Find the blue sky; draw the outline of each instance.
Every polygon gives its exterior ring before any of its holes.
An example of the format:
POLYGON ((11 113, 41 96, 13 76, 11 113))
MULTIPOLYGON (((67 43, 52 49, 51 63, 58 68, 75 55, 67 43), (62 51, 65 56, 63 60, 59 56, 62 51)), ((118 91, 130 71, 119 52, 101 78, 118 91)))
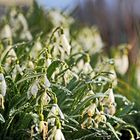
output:
POLYGON ((70 5, 71 6, 73 2, 74 4, 74 1, 76 2, 76 0, 43 0, 37 0, 39 3, 45 7, 53 8, 51 7, 56 8, 61 8, 62 9, 70 5))

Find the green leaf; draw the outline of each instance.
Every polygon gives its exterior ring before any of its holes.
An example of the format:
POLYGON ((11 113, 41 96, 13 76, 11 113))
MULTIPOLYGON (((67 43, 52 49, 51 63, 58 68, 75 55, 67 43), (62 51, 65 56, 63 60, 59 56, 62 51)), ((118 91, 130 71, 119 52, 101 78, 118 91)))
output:
POLYGON ((87 98, 83 101, 77 106, 76 110, 74 110, 72 114, 75 114, 76 113, 83 108, 83 105, 84 107, 87 103, 96 98, 105 97, 106 95, 102 93, 97 93, 99 94, 93 95, 87 98))
POLYGON ((117 134, 115 130, 112 125, 108 122, 106 124, 110 129, 116 138, 117 140, 121 140, 120 139, 117 134))

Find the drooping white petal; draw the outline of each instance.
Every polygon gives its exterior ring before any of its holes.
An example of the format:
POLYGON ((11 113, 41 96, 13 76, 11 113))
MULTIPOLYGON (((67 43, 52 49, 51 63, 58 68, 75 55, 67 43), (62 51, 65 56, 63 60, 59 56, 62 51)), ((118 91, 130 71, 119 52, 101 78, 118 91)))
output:
POLYGON ((123 75, 127 72, 129 65, 128 55, 126 54, 121 55, 123 56, 116 56, 115 61, 116 70, 122 75, 123 75))
POLYGON ((12 36, 12 34, 10 26, 7 24, 3 27, 3 28, 0 35, 2 39, 5 38, 11 38, 12 36))
POLYGON ((61 36, 61 44, 68 55, 70 55, 71 47, 71 46, 68 41, 65 35, 63 33, 61 36))
POLYGON ((44 77, 44 84, 45 88, 47 88, 51 86, 51 84, 46 75, 44 77))
POLYGON ((61 130, 62 129, 57 129, 55 133, 54 140, 65 140, 64 136, 61 130))
POLYGON ((1 93, 3 97, 4 96, 6 95, 6 91, 7 87, 5 79, 3 74, 1 72, 0 75, 0 95, 1 93))

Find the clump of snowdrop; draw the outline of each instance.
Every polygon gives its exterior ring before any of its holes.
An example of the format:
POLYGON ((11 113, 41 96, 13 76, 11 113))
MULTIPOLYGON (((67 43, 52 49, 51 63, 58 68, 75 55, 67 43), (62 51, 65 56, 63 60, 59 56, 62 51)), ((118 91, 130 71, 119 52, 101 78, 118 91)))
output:
POLYGON ((77 42, 81 45, 78 47, 81 47, 82 46, 84 50, 89 52, 89 54, 94 54, 100 52, 101 52, 101 51, 103 47, 103 43, 101 37, 97 28, 93 26, 93 27, 89 29, 89 28, 86 27, 80 30, 80 32, 77 38, 77 42))

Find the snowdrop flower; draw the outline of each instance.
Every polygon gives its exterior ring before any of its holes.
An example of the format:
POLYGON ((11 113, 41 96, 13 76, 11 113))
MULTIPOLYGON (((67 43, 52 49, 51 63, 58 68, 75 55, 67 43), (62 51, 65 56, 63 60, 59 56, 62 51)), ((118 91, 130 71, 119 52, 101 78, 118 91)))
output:
POLYGON ((93 123, 93 119, 91 117, 87 117, 81 125, 82 130, 83 129, 87 128, 90 129, 92 127, 93 123))
POLYGON ((1 72, 0 75, 0 95, 1 93, 3 97, 4 96, 6 95, 6 91, 7 87, 5 79, 3 74, 1 72))
POLYGON ((96 107, 96 104, 91 104, 88 109, 87 112, 88 116, 91 117, 94 115, 96 107))
POLYGON ((96 107, 97 107, 95 103, 92 104, 84 110, 83 114, 82 112, 83 115, 87 113, 88 116, 91 117, 94 115, 96 107))
POLYGON ((116 55, 115 60, 115 66, 117 71, 122 75, 123 75, 127 72, 129 65, 128 55, 127 54, 123 54, 121 55, 116 55))
POLYGON ((23 30, 28 30, 28 25, 26 20, 22 13, 19 13, 18 15, 18 19, 22 26, 23 26, 23 30))
POLYGON ((64 136, 60 128, 56 129, 58 128, 55 126, 51 129, 50 133, 51 133, 48 138, 48 140, 65 140, 64 136))
POLYGON ((37 40, 34 45, 32 49, 30 55, 31 53, 31 57, 36 58, 38 54, 38 51, 39 53, 42 49, 42 43, 41 45, 40 41, 37 40))
POLYGON ((20 37, 21 39, 25 39, 31 41, 33 37, 32 36, 29 30, 25 30, 21 32, 20 37))
POLYGON ((45 92, 44 92, 42 96, 41 101, 43 106, 48 105, 48 104, 51 100, 50 96, 45 92))
POLYGON ((16 64, 14 69, 13 70, 12 74, 12 78, 14 81, 18 73, 21 75, 23 75, 23 68, 21 68, 19 64, 16 64))
POLYGON ((4 109, 4 98, 2 94, 0 94, 0 108, 3 109, 4 109))
POLYGON ((67 54, 70 55, 71 47, 64 33, 62 33, 60 38, 60 42, 64 49, 67 54))
POLYGON ((108 95, 107 103, 111 104, 114 103, 115 103, 115 99, 114 95, 113 90, 114 89, 110 88, 104 93, 107 95, 108 95))
POLYGON ((38 82, 36 80, 29 88, 27 94, 28 99, 32 98, 31 97, 31 96, 36 97, 39 89, 38 88, 38 82))
POLYGON ((49 88, 51 85, 51 84, 46 75, 44 77, 44 84, 45 88, 49 88))
POLYGON ((30 61, 32 60, 28 61, 28 67, 32 69, 34 69, 34 65, 32 61, 30 61))
POLYGON ((53 104, 53 105, 48 115, 48 124, 51 124, 53 127, 55 124, 56 119, 55 116, 59 115, 62 120, 64 120, 64 116, 61 110, 57 104, 53 104))
POLYGON ((40 121, 39 126, 40 133, 42 133, 43 140, 46 140, 47 139, 48 131, 48 123, 44 121, 40 121))
POLYGON ((15 67, 17 71, 20 75, 23 75, 23 70, 18 63, 17 65, 16 63, 15 67))
POLYGON ((105 105, 105 112, 109 114, 114 115, 116 111, 115 103, 115 99, 114 95, 113 90, 112 88, 109 88, 104 94, 108 96, 109 97, 106 97, 101 100, 101 103, 104 107, 105 105))
POLYGON ((16 61, 17 57, 15 50, 13 48, 11 49, 10 48, 12 47, 13 46, 10 46, 7 48, 11 50, 9 51, 8 56, 14 58, 16 61))
POLYGON ((3 28, 0 35, 1 37, 1 39, 6 38, 12 38, 12 32, 10 27, 7 23, 3 28))
POLYGON ((50 58, 49 57, 46 61, 46 67, 49 67, 51 63, 52 62, 50 58))
POLYGON ((57 129, 55 133, 54 138, 56 140, 65 140, 64 136, 61 130, 62 129, 57 129))

